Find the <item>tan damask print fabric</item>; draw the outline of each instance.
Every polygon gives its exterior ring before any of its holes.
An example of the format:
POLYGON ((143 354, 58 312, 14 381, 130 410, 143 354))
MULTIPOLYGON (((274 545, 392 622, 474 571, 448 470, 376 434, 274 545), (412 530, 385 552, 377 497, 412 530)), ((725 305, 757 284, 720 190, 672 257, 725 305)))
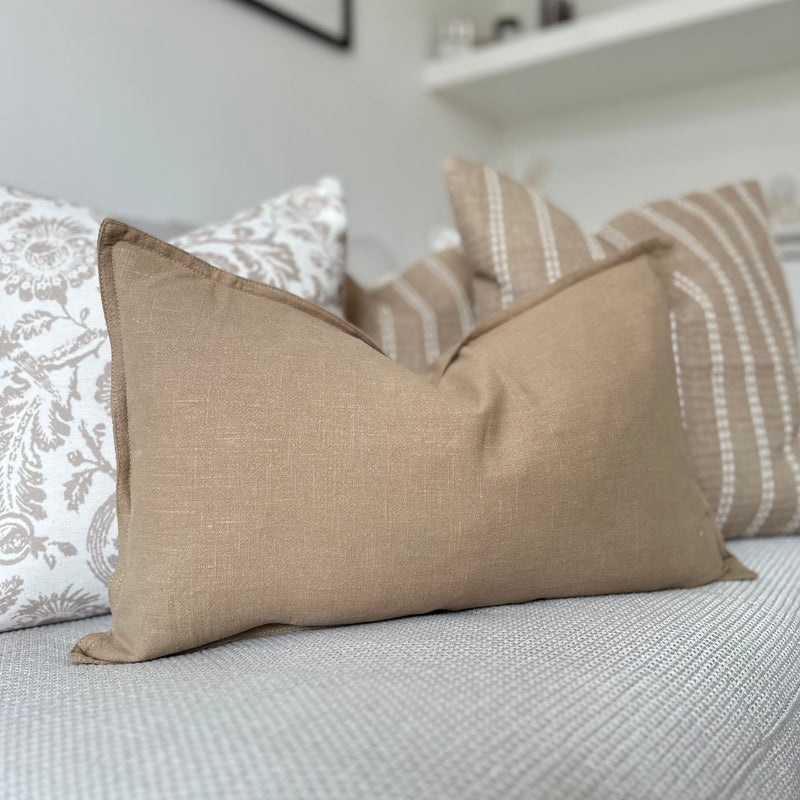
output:
POLYGON ((105 585, 116 564, 115 473, 108 393, 98 401, 110 355, 97 284, 95 242, 101 218, 90 211, 8 189, 0 189, 0 504, 0 631, 101 613, 107 608, 105 585))
POLYGON ((346 214, 340 185, 334 178, 323 178, 314 186, 296 188, 280 196, 238 214, 226 222, 201 228, 174 239, 173 243, 217 267, 285 290, 310 300, 343 317, 342 290, 345 267, 346 214))
MULTIPOLYGON (((101 216, 73 205, 0 187, 0 631, 104 613, 108 610, 107 582, 117 563, 116 470, 110 415, 111 357, 97 279, 96 242, 101 216)), ((216 265, 254 280, 266 281, 336 309, 343 284, 346 213, 337 182, 327 178, 315 186, 300 187, 217 226, 209 226, 180 238, 188 249, 216 265)))

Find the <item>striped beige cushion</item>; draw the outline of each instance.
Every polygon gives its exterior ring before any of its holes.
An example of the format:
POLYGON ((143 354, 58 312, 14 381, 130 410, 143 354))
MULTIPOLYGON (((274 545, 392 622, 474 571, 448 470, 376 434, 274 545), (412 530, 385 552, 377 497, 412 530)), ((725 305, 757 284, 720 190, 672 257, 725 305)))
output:
POLYGON ((727 538, 800 532, 800 384, 794 321, 786 284, 768 230, 764 199, 756 182, 741 183, 671 201, 658 202, 619 216, 594 237, 583 234, 575 222, 531 191, 483 166, 452 160, 447 169, 448 184, 458 224, 475 276, 476 314, 478 318, 596 259, 654 236, 670 239, 677 250, 673 265, 664 277, 671 295, 671 324, 683 417, 698 478, 727 538))
POLYGON ((546 201, 537 193, 486 166, 452 158, 445 165, 448 189, 462 241, 472 268, 475 315, 478 323, 522 297, 593 261, 602 261, 606 253, 597 237, 584 233, 578 224, 564 212, 546 201))
POLYGON ((619 216, 601 232, 603 240, 614 249, 655 235, 668 237, 675 242, 676 256, 671 276, 673 347, 679 373, 684 422, 691 435, 691 451, 706 495, 717 510, 717 520, 730 537, 800 531, 800 439, 800 388, 794 320, 786 283, 772 246, 762 193, 757 183, 747 182, 654 204, 619 216))
POLYGON ((461 341, 475 326, 472 302, 471 271, 461 248, 452 248, 430 256, 379 287, 367 290, 348 277, 345 288, 345 317, 362 330, 390 356, 413 371, 422 371, 442 353, 461 341))

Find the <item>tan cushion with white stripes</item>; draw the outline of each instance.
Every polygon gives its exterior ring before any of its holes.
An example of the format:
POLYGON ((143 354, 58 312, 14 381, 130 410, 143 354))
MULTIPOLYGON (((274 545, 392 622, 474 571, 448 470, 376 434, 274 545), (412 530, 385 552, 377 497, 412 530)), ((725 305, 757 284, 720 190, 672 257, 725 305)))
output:
POLYGON ((471 271, 461 248, 452 248, 437 253, 418 263, 383 285, 372 289, 364 289, 348 277, 345 288, 345 317, 361 329, 391 357, 413 371, 421 372, 442 353, 457 344, 472 331, 475 325, 472 304, 471 271))
POLYGON ((786 284, 768 232, 764 200, 757 183, 743 183, 673 201, 658 202, 618 217, 596 237, 585 235, 573 220, 521 185, 482 166, 452 159, 447 166, 448 185, 462 238, 475 274, 476 316, 487 313, 596 260, 654 236, 671 239, 676 249, 675 259, 661 272, 671 296, 671 320, 684 423, 699 481, 727 538, 800 532, 800 389, 794 321, 786 284))
POLYGON ((654 203, 616 218, 600 233, 609 250, 627 247, 628 243, 658 236, 670 238, 676 245, 675 259, 667 277, 671 296, 674 353, 679 374, 684 422, 689 434, 691 451, 704 492, 717 511, 717 519, 728 537, 799 532, 800 528, 800 443, 797 436, 800 419, 800 389, 794 319, 785 280, 772 246, 763 196, 757 182, 747 182, 724 187, 712 192, 692 194, 681 199, 654 203))
POLYGON ((488 167, 452 157, 446 161, 445 168, 448 190, 464 248, 472 268, 475 315, 478 323, 522 297, 593 261, 601 261, 606 255, 596 237, 584 234, 579 225, 565 213, 545 200, 537 193, 488 167))

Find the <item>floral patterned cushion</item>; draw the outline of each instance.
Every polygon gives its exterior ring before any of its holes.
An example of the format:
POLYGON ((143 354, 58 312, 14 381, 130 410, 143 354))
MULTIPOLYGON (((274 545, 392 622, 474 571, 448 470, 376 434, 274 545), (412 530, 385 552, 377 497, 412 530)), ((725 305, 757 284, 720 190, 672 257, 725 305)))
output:
MULTIPOLYGON (((0 187, 0 631, 105 613, 108 608, 106 585, 116 564, 115 459, 110 415, 110 350, 98 287, 95 242, 102 217, 73 205, 0 187)), ((334 179, 323 179, 314 186, 298 187, 218 225, 207 226, 177 238, 176 243, 214 265, 246 277, 283 288, 341 313, 340 298, 344 278, 346 217, 340 186, 334 179)))
POLYGON ((228 221, 203 227, 173 239, 172 243, 217 267, 242 276, 283 289, 321 305, 339 316, 343 316, 343 288, 345 265, 346 214, 340 185, 334 178, 323 178, 313 186, 299 187, 234 216, 228 221))

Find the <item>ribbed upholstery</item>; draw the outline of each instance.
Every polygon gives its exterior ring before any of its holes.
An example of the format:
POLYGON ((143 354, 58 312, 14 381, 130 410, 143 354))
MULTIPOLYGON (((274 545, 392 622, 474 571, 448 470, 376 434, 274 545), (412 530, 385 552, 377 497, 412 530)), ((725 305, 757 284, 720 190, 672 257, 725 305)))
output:
POLYGON ((796 799, 800 792, 800 537, 732 542, 731 551, 761 574, 757 581, 713 584, 700 589, 551 601, 421 617, 245 641, 147 663, 112 667, 71 666, 65 653, 80 635, 109 628, 105 617, 0 634, 0 797, 16 800, 104 800, 302 798, 504 799, 653 798, 664 800, 796 799))

